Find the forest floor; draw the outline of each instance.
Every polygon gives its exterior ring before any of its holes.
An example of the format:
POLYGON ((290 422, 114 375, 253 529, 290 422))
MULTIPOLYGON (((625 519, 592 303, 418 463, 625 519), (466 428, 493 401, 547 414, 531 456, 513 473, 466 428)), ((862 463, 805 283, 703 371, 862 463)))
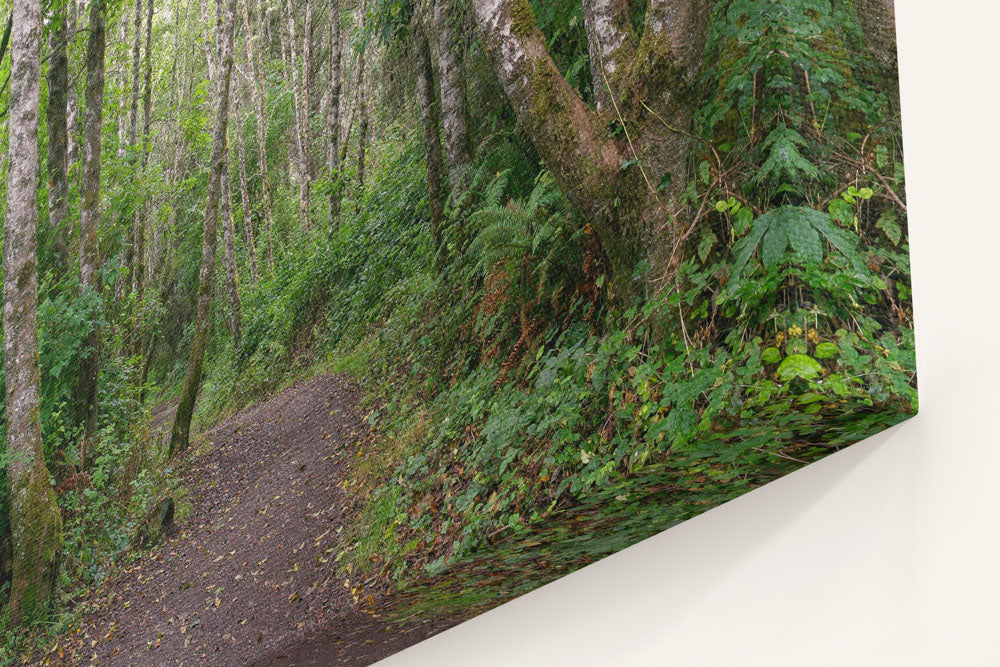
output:
MULTIPOLYGON (((390 621, 392 599, 356 604, 359 585, 336 574, 335 558, 347 545, 343 543, 357 500, 346 493, 342 484, 353 456, 374 438, 358 408, 359 390, 342 376, 323 376, 296 384, 275 396, 225 419, 194 442, 183 476, 193 507, 176 534, 92 593, 79 627, 41 657, 39 664, 164 665, 313 665, 367 665, 399 651, 458 622, 459 618, 404 622, 390 621)), ((171 402, 154 411, 154 437, 165 437, 174 406, 171 402)))

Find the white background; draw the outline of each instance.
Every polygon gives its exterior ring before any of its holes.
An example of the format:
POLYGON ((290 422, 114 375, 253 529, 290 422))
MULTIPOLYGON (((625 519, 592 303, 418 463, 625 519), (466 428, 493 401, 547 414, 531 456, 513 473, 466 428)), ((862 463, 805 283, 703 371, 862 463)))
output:
POLYGON ((921 412, 915 419, 758 490, 427 641, 384 662, 388 667, 411 666, 658 665, 683 666, 1000 666, 1000 380, 1000 144, 997 126, 1000 73, 1000 8, 991 0, 898 0, 897 6, 921 412))

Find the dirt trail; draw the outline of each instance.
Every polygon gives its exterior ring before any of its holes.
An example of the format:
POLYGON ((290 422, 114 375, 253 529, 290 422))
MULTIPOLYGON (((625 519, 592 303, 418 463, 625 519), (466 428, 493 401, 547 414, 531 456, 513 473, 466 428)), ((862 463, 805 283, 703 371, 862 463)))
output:
MULTIPOLYGON (((438 632, 451 623, 397 626, 355 608, 354 600, 333 566, 352 501, 340 486, 349 457, 372 436, 357 409, 357 391, 343 377, 327 376, 295 385, 266 402, 243 410, 209 431, 210 453, 194 458, 184 474, 186 487, 192 491, 193 510, 176 536, 109 581, 89 599, 91 608, 79 631, 45 656, 54 664, 149 665, 215 665, 284 664, 367 665, 438 632)), ((171 408, 158 410, 153 430, 168 428, 171 408)))

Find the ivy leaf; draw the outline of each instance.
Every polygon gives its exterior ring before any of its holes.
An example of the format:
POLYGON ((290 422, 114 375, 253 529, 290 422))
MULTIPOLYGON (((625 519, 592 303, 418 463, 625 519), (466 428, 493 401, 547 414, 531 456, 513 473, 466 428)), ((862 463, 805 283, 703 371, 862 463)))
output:
POLYGON ((763 350, 761 357, 762 361, 769 364, 774 364, 780 362, 782 357, 781 353, 776 347, 770 347, 763 350))
POLYGON ((777 375, 780 380, 785 381, 790 381, 797 378, 805 380, 812 380, 818 377, 822 374, 822 366, 814 359, 808 355, 800 354, 796 354, 788 357, 783 361, 777 370, 777 375))

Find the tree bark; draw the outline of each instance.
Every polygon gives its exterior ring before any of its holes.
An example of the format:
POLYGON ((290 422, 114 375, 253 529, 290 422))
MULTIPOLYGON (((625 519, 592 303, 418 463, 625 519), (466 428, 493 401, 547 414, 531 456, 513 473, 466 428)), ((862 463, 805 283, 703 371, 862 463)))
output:
POLYGON ((359 61, 358 84, 359 139, 358 144, 357 169, 356 174, 358 190, 363 190, 365 182, 366 155, 369 129, 369 120, 367 104, 365 70, 366 61, 365 54, 361 53, 359 61))
POLYGON ((250 201, 246 167, 245 146, 243 131, 244 125, 242 122, 237 129, 238 166, 239 170, 240 188, 243 225, 248 251, 249 267, 252 284, 256 286, 259 281, 259 275, 256 256, 255 240, 252 219, 252 209, 250 201))
POLYGON ((442 249, 441 228, 443 217, 442 178, 442 152, 440 140, 439 121, 434 89, 433 68, 428 38, 421 33, 418 37, 418 53, 417 90, 420 106, 420 115, 422 124, 426 170, 426 178, 429 196, 429 209, 431 228, 437 252, 442 249))
POLYGON ((13 9, 9 135, 10 158, 3 258, 4 302, 3 332, 5 357, 7 474, 13 551, 12 583, 2 628, 14 630, 21 623, 37 620, 45 613, 56 584, 61 542, 61 518, 44 460, 40 420, 40 380, 36 312, 37 290, 37 213, 36 200, 39 163, 38 144, 41 20, 40 0, 14 0, 13 9))
MULTIPOLYGON (((99 241, 100 212, 102 120, 105 77, 105 51, 106 9, 104 0, 93 0, 90 6, 89 31, 86 59, 86 77, 82 188, 82 204, 80 216, 80 274, 81 292, 91 291, 99 296, 101 289, 99 241)), ((84 431, 80 454, 81 466, 86 470, 96 442, 98 411, 98 381, 101 338, 99 329, 96 324, 89 333, 86 346, 88 353, 81 365, 79 399, 83 404, 82 412, 84 431)))
POLYGON ((855 0, 856 9, 864 34, 866 44, 876 65, 883 90, 889 98, 890 106, 894 113, 899 113, 899 88, 897 46, 895 21, 894 0, 855 0))
POLYGON ((341 190, 340 180, 341 176, 339 153, 339 147, 341 124, 342 58, 342 48, 340 18, 340 0, 331 0, 330 21, 330 42, 329 46, 331 91, 331 98, 327 129, 329 145, 328 156, 328 167, 332 181, 330 192, 328 209, 331 234, 336 227, 340 212, 341 190))
POLYGON ((230 332, 234 341, 234 346, 238 348, 241 340, 242 332, 242 308, 240 295, 236 257, 235 236, 235 226, 232 212, 230 179, 228 172, 228 149, 226 159, 227 169, 220 175, 221 181, 221 214, 223 225, 224 255, 226 282, 230 311, 230 332))
POLYGON ((630 22, 628 0, 584 0, 583 5, 584 24, 587 34, 595 103, 596 108, 600 111, 611 109, 610 90, 617 87, 619 75, 635 54, 636 38, 630 22))
POLYGON ((610 139, 604 116, 590 109, 559 73, 550 56, 528 0, 473 0, 473 7, 496 72, 524 131, 528 134, 557 184, 580 214, 579 219, 591 225, 608 259, 615 299, 626 302, 639 295, 632 273, 645 245, 652 243, 653 272, 667 272, 663 257, 671 255, 672 237, 683 215, 681 201, 686 184, 691 120, 697 100, 694 92, 702 60, 711 0, 649 0, 642 37, 632 58, 627 25, 621 21, 621 3, 588 0, 586 23, 601 72, 611 71, 607 101, 618 108, 613 115, 625 128, 624 137, 610 139), (670 182, 661 193, 657 184, 670 182))
MULTIPOLYGON (((148 0, 147 5, 145 32, 145 50, 144 77, 142 98, 143 104, 142 146, 141 153, 141 172, 145 175, 148 164, 151 147, 152 63, 152 26, 154 14, 154 0, 148 0)), ((142 212, 135 225, 135 286, 136 292, 142 299, 149 264, 146 258, 146 229, 149 208, 148 204, 144 204, 142 212)))
MULTIPOLYGON (((80 117, 77 95, 75 86, 68 84, 67 91, 67 159, 69 168, 78 162, 79 155, 80 117)), ((78 19, 78 11, 77 0, 68 0, 68 18, 67 35, 75 35, 78 19)))
POLYGON ((273 273, 274 263, 272 239, 273 213, 267 162, 268 155, 266 146, 267 130, 264 101, 265 91, 263 80, 263 67, 261 54, 255 47, 254 42, 262 35, 261 24, 258 20, 255 31, 251 20, 248 7, 250 0, 242 0, 243 18, 246 34, 244 42, 248 63, 251 69, 253 81, 253 101, 257 126, 258 160, 265 219, 265 242, 269 265, 273 273))
POLYGON ((62 267, 67 263, 68 245, 66 224, 69 216, 68 153, 68 121, 67 117, 68 67, 68 52, 67 45, 69 14, 67 2, 61 12, 54 14, 50 37, 50 57, 48 77, 48 103, 46 112, 48 127, 48 152, 47 161, 49 185, 48 201, 49 207, 49 223, 54 235, 57 266, 62 267))
MULTIPOLYGON (((304 84, 305 73, 309 64, 304 64, 302 73, 299 69, 298 37, 291 2, 286 2, 286 8, 289 38, 290 64, 292 79, 293 102, 295 110, 295 138, 296 172, 298 177, 299 197, 299 211, 302 227, 307 230, 310 226, 309 203, 310 190, 308 111, 308 92, 304 84)), ((311 0, 306 0, 307 25, 311 23, 311 0)), ((307 43, 306 48, 311 51, 307 43)))
POLYGON ((437 39, 441 105, 446 161, 453 190, 460 191, 464 182, 463 172, 467 170, 472 161, 466 114, 466 95, 462 67, 462 44, 453 21, 457 12, 454 0, 434 0, 434 22, 437 39))
POLYGON ((186 379, 173 424, 169 449, 169 455, 188 449, 191 419, 201 382, 205 350, 207 346, 211 314, 211 304, 213 295, 221 180, 226 165, 225 156, 231 73, 233 65, 234 0, 228 0, 219 36, 220 52, 220 70, 215 84, 216 122, 213 134, 210 171, 205 209, 203 243, 195 324, 186 379))

